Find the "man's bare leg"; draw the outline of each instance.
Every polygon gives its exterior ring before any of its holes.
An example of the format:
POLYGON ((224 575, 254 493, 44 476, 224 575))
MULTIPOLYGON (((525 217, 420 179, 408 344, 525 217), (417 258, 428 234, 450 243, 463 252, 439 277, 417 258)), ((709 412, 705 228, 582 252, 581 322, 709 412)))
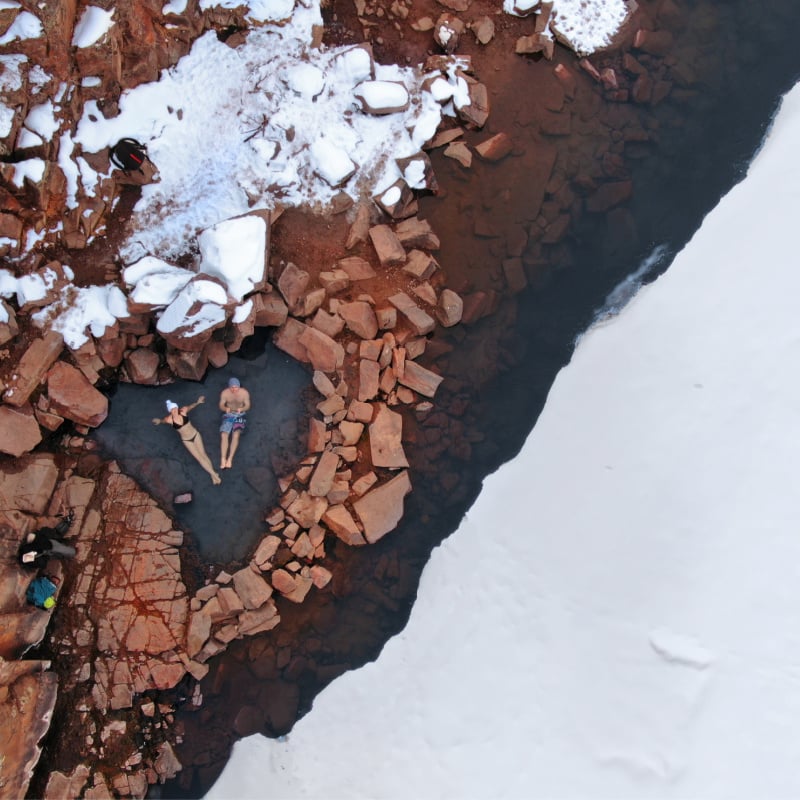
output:
POLYGON ((220 446, 221 452, 220 469, 225 469, 228 465, 229 434, 225 432, 221 432, 221 441, 220 446))
POLYGON ((228 452, 227 461, 227 468, 231 468, 234 455, 238 447, 241 431, 235 429, 231 436, 230 447, 228 452))

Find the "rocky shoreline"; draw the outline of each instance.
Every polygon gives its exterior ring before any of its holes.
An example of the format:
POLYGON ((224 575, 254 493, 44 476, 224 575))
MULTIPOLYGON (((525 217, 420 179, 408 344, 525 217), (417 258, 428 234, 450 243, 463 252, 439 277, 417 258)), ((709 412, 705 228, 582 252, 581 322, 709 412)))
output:
MULTIPOLYGON (((458 468, 441 469, 446 457, 465 464, 484 435, 464 420, 469 396, 514 357, 503 353, 504 325, 487 334, 478 322, 513 315, 514 297, 569 261, 571 233, 588 219, 604 220, 610 245, 635 249, 636 225, 626 205, 634 190, 626 160, 658 135, 645 110, 691 95, 694 77, 685 63, 670 57, 674 32, 685 24, 680 9, 665 0, 641 4, 615 49, 591 58, 573 54, 544 38, 550 3, 536 4, 535 21, 499 16, 479 2, 373 5, 326 10, 328 44, 371 43, 371 58, 414 59, 445 80, 453 63, 469 86, 470 104, 429 143, 419 160, 430 175, 423 193, 399 186, 396 194, 353 205, 344 196, 332 219, 341 241, 325 245, 325 258, 301 263, 302 222, 289 212, 252 213, 264 225, 263 260, 244 315, 236 302, 226 302, 221 322, 194 334, 187 325, 159 332, 156 306, 136 301, 113 255, 120 233, 106 236, 112 216, 129 207, 137 189, 114 172, 97 198, 84 197, 55 237, 22 259, 19 247, 27 230, 45 229, 60 212, 63 189, 55 152, 35 151, 50 164, 42 181, 15 188, 8 166, 34 152, 14 150, 19 128, 7 137, 2 218, 6 263, 16 277, 39 275, 45 294, 5 303, 0 424, 3 568, 9 587, 1 610, 9 624, 3 655, 7 740, 22 725, 19 758, 4 761, 3 780, 23 795, 36 767, 43 727, 18 721, 23 710, 54 725, 33 789, 44 797, 144 796, 148 785, 173 779, 185 765, 187 788, 211 761, 199 741, 187 756, 179 709, 202 707, 204 686, 215 694, 220 656, 229 646, 246 647, 254 664, 268 648, 276 658, 261 678, 301 675, 314 656, 263 637, 312 592, 341 594, 348 579, 325 555, 332 539, 349 546, 377 542, 400 523, 413 482, 434 479, 444 494, 463 491, 458 468), (85 435, 105 419, 109 402, 101 390, 120 380, 149 385, 202 378, 209 366, 220 368, 257 327, 275 327, 275 345, 311 368, 319 400, 308 421, 307 457, 279 479, 281 497, 265 511, 265 532, 246 565, 208 570, 199 582, 183 534, 140 486, 95 454, 85 435), (40 519, 69 507, 77 512, 70 536, 79 553, 68 563, 55 613, 25 608, 23 580, 13 561, 18 541, 40 519), (72 279, 81 286, 99 279, 127 293, 128 313, 78 347, 66 349, 61 334, 36 329, 30 315, 53 300, 72 279), (492 70, 509 69, 533 68, 539 91, 536 103, 512 110, 492 70), (459 350, 477 336, 490 353, 486 375, 473 375, 475 388, 457 377, 459 350), (434 205, 456 198, 458 182, 472 184, 456 215, 439 226, 434 205), (441 243, 465 239, 465 225, 480 252, 439 252, 441 243), (51 659, 27 661, 22 656, 46 636, 51 659)), ((74 82, 109 60, 116 68, 74 104, 97 98, 111 117, 121 93, 175 62, 204 30, 223 31, 231 48, 246 35, 248 24, 237 11, 188 12, 165 21, 144 3, 131 3, 109 40, 88 54, 68 47, 79 9, 62 2, 43 19, 49 47, 25 41, 6 46, 74 82)), ((238 710, 229 735, 258 731, 265 723, 255 705, 238 710)), ((275 712, 271 730, 288 729, 299 709, 275 712)), ((402 572, 391 556, 382 553, 381 575, 402 572)), ((413 585, 380 602, 392 606, 413 593, 413 585)), ((18 12, 3 10, 0 22, 7 29, 18 12)), ((17 99, 24 120, 28 96, 22 90, 17 99)))

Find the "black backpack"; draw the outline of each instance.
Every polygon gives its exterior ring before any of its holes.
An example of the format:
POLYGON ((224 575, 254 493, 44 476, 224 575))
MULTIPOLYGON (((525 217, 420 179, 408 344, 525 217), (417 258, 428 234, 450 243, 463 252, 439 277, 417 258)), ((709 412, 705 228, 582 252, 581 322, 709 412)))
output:
POLYGON ((110 159, 113 164, 127 173, 133 170, 143 171, 141 168, 144 161, 148 158, 146 146, 134 139, 126 137, 118 141, 112 148, 110 152, 110 159))

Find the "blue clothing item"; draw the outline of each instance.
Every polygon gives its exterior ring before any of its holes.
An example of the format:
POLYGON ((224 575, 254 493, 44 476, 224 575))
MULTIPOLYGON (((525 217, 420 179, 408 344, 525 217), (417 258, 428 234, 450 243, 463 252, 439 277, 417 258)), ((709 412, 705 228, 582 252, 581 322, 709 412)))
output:
POLYGON ((26 600, 37 607, 45 609, 50 608, 55 604, 53 599, 57 589, 56 585, 50 580, 43 575, 34 579, 29 586, 26 592, 26 600))
POLYGON ((223 414, 219 432, 229 434, 236 431, 244 431, 246 424, 246 416, 243 412, 233 413, 229 413, 227 412, 223 414))

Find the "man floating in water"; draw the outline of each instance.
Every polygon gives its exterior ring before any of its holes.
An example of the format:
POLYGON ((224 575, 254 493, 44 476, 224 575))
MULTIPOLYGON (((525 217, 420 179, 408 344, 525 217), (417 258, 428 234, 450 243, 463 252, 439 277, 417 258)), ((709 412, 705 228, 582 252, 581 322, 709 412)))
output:
POLYGON ((238 447, 240 436, 246 425, 246 413, 251 407, 249 391, 241 387, 240 380, 234 377, 229 379, 227 388, 223 390, 220 396, 219 408, 223 413, 220 429, 221 437, 221 456, 220 469, 226 469, 231 468, 234 455, 238 447))

